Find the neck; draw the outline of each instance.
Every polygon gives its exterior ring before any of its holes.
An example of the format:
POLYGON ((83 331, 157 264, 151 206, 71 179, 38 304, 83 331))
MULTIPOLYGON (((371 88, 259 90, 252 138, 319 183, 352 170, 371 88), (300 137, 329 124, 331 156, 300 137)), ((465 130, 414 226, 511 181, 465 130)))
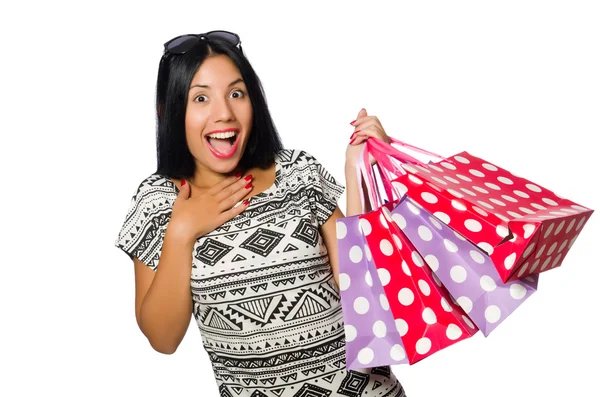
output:
POLYGON ((201 189, 209 188, 217 184, 226 178, 233 175, 239 171, 240 172, 242 171, 239 166, 229 173, 221 173, 215 172, 209 169, 199 165, 197 165, 196 171, 193 178, 190 181, 191 184, 201 189))

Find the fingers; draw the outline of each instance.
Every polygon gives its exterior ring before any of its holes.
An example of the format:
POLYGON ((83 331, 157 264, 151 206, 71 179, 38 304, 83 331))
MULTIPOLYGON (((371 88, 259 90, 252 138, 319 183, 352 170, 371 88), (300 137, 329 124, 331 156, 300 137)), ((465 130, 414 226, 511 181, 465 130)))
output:
POLYGON ((238 179, 235 183, 231 184, 215 194, 214 195, 217 202, 226 205, 230 202, 233 201, 228 208, 230 208, 242 198, 251 190, 253 177, 251 173, 243 178, 238 179))
POLYGON ((208 188, 207 193, 215 196, 217 195, 225 189, 233 185, 234 183, 239 182, 242 174, 240 173, 239 173, 235 175, 227 177, 209 189, 208 188))
POLYGON ((191 194, 191 187, 189 183, 188 184, 184 178, 181 182, 181 187, 179 188, 179 192, 177 198, 178 199, 180 199, 185 200, 189 198, 191 194))
MULTIPOLYGON (((249 192, 253 190, 253 185, 251 181, 247 182, 243 181, 247 184, 235 191, 233 193, 223 197, 218 203, 218 207, 221 212, 226 211, 239 204, 243 198, 247 196, 249 192)), ((235 184, 234 187, 237 187, 237 184, 235 184)))
POLYGON ((220 218, 220 220, 221 224, 226 222, 238 215, 242 213, 248 206, 249 205, 249 201, 248 199, 241 202, 239 203, 232 208, 229 209, 221 213, 220 218))

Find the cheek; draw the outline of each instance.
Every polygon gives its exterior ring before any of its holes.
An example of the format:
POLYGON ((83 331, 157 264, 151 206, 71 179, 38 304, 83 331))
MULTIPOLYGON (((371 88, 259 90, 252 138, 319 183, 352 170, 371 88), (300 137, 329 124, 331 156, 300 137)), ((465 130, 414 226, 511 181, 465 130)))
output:
POLYGON ((206 125, 207 119, 206 115, 199 111, 188 108, 186 114, 185 122, 186 134, 188 138, 199 137, 204 129, 206 125))

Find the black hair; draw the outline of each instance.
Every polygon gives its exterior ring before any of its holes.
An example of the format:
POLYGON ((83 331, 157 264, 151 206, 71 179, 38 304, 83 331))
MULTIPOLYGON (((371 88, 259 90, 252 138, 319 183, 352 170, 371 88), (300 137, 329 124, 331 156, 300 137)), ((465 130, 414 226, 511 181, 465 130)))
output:
POLYGON ((189 88, 193 77, 204 60, 211 55, 220 54, 228 56, 240 72, 246 86, 253 109, 253 119, 251 133, 239 164, 244 169, 256 167, 265 169, 272 165, 276 153, 284 148, 268 109, 264 92, 260 80, 249 62, 239 47, 234 47, 229 44, 213 39, 209 42, 203 39, 185 54, 172 54, 167 52, 162 56, 159 66, 156 97, 157 125, 156 145, 157 153, 157 168, 156 173, 179 179, 193 177, 196 167, 195 161, 186 143, 185 118, 189 88))

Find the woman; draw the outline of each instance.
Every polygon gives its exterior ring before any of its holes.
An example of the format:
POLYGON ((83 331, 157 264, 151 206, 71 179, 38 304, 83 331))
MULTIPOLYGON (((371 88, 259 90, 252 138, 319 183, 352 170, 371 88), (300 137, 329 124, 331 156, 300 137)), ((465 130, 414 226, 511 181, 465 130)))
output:
MULTIPOLYGON (((352 396, 389 397, 404 396, 403 388, 388 367, 377 367, 356 371, 346 371, 344 328, 339 292, 336 241, 336 219, 344 216, 336 203, 344 190, 313 156, 304 151, 284 149, 270 116, 258 77, 243 54, 238 36, 228 32, 218 31, 199 35, 180 36, 166 43, 159 67, 157 90, 157 171, 143 180, 134 196, 116 244, 134 260, 136 287, 135 312, 138 325, 154 349, 165 354, 173 354, 184 336, 192 314, 200 330, 204 348, 208 352, 221 396, 284 397, 352 396)), ((379 121, 361 109, 347 153, 348 214, 360 213, 361 203, 354 166, 362 144, 369 136, 387 139, 379 121)))

